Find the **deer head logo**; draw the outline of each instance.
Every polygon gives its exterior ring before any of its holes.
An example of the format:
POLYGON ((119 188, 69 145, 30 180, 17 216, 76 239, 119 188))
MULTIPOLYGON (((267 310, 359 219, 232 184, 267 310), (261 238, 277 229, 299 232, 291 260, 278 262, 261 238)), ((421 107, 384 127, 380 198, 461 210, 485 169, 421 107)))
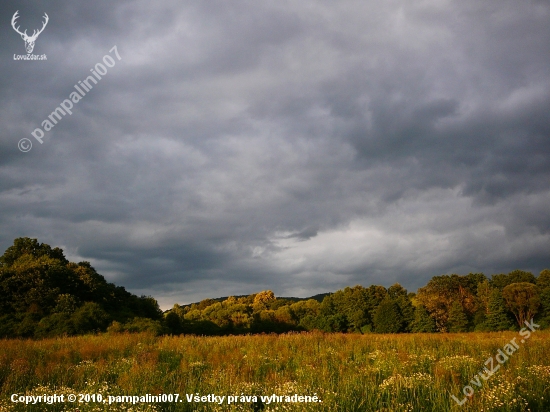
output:
POLYGON ((44 18, 45 20, 41 29, 39 30, 34 30, 33 35, 29 37, 26 33, 26 29, 23 33, 19 30, 19 26, 16 27, 16 20, 19 18, 18 11, 16 11, 12 18, 11 24, 14 30, 21 35, 22 39, 25 41, 25 45, 27 53, 29 54, 33 51, 36 39, 46 26, 49 20, 48 14, 44 13, 44 18))

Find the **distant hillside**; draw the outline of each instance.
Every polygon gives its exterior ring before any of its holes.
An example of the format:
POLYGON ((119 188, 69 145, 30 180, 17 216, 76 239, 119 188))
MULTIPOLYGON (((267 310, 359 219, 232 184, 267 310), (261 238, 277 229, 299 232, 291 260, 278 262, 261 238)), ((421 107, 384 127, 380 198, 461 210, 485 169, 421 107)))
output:
MULTIPOLYGON (((321 303, 325 297, 330 295, 334 292, 329 292, 325 293, 318 294, 310 297, 301 298, 297 297, 277 297, 277 299, 283 300, 291 302, 305 301, 311 299, 315 300, 321 303)), ((226 297, 213 298, 209 298, 205 300, 199 302, 189 303, 191 304, 180 305, 183 307, 190 307, 194 305, 199 305, 203 302, 207 301, 213 303, 226 301, 230 296, 224 296, 226 297)), ((250 295, 233 295, 232 297, 239 299, 240 298, 246 298, 250 295)))

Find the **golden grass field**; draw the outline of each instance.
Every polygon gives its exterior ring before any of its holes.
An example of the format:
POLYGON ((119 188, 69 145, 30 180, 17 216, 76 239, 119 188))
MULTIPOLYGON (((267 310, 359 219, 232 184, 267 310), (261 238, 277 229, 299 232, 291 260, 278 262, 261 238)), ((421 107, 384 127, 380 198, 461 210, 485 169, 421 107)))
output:
POLYGON ((177 337, 156 337, 144 334, 108 334, 40 340, 0 340, 0 411, 131 411, 345 411, 550 411, 550 331, 537 331, 486 381, 481 380, 481 387, 472 385, 476 392, 461 407, 452 400, 451 395, 463 400, 462 389, 483 368, 485 360, 519 334, 514 332, 454 334, 403 334, 399 335, 296 333, 291 334, 214 337, 181 336, 177 337), (54 394, 99 394, 106 400, 108 396, 158 394, 179 394, 182 402, 141 404, 89 402, 27 405, 10 401, 11 395, 49 395, 54 394), (203 395, 214 394, 221 396, 299 395, 319 396, 323 403, 272 403, 262 408, 249 402, 225 404, 187 402, 186 393, 203 395))

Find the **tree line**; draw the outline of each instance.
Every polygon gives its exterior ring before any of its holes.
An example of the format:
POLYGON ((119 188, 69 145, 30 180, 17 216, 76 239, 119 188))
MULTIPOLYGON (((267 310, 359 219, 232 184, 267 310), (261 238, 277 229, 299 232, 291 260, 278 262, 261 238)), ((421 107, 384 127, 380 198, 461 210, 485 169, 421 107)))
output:
POLYGON ((514 330, 532 318, 544 328, 550 327, 550 270, 544 270, 536 277, 530 272, 519 270, 487 277, 481 273, 443 275, 434 277, 414 294, 396 283, 388 288, 378 285, 350 287, 313 298, 278 298, 269 290, 246 296, 211 299, 188 305, 177 305, 163 313, 155 299, 149 296, 135 296, 121 287, 108 282, 87 262, 74 263, 67 260, 61 249, 38 243, 37 239, 17 238, 0 259, 0 337, 32 337, 37 338, 98 332, 150 331, 156 334, 189 334, 214 335, 318 330, 328 332, 363 333, 414 333, 492 331, 514 330))
POLYGON ((230 333, 282 332, 293 330, 319 330, 327 332, 369 333, 460 332, 516 330, 532 317, 545 328, 550 327, 550 270, 545 269, 536 277, 528 271, 515 270, 507 274, 493 275, 490 279, 481 273, 473 273, 463 276, 457 274, 436 276, 415 293, 410 293, 397 283, 387 288, 377 285, 348 287, 325 296, 323 300, 307 299, 297 301, 275 297, 272 291, 263 291, 257 294, 238 298, 230 297, 222 301, 207 299, 199 303, 182 306, 176 304, 165 316, 166 323, 173 333, 221 334, 230 333))

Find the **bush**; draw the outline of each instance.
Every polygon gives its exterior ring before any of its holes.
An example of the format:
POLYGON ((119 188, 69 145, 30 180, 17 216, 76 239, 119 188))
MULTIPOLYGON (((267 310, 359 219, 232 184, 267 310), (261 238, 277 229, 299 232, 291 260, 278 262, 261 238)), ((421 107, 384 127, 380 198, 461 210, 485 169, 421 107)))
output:
MULTIPOLYGON (((131 333, 148 332, 153 334, 156 336, 164 334, 164 328, 158 320, 154 320, 146 318, 135 318, 121 326, 122 331, 131 333)), ((114 329, 117 325, 111 325, 114 329)))
POLYGON ((43 318, 39 322, 34 335, 38 338, 42 338, 49 337, 65 335, 75 335, 75 327, 68 314, 64 313, 55 313, 51 315, 43 318))
POLYGON ((71 320, 74 325, 76 333, 87 333, 97 331, 104 331, 110 321, 108 314, 102 309, 100 305, 94 302, 87 302, 71 316, 71 320))

